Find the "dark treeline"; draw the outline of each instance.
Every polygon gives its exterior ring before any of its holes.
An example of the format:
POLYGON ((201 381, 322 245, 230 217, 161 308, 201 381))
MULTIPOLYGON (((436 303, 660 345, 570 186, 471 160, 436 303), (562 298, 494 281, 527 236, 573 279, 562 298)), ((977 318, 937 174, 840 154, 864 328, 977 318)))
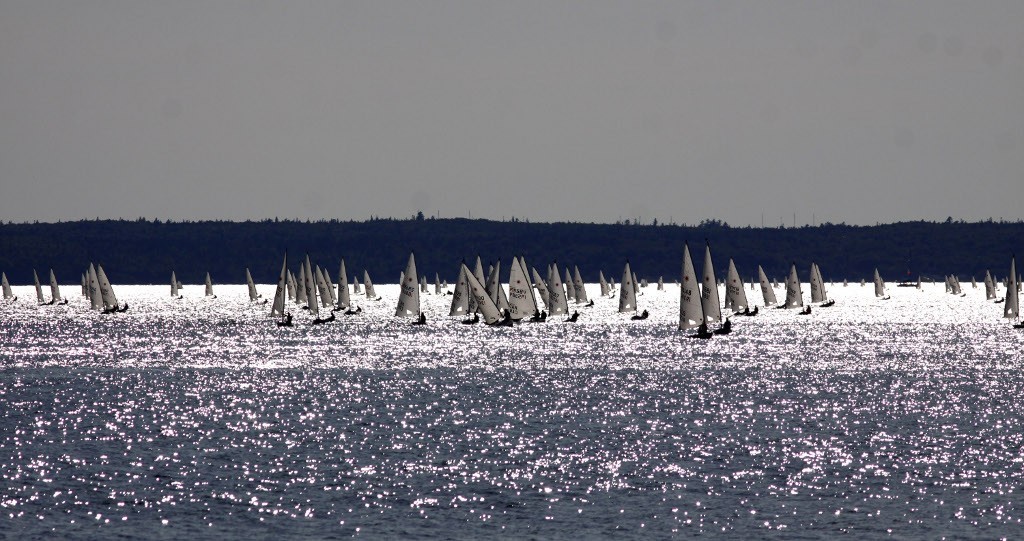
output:
POLYGON ((102 263, 113 283, 167 284, 172 269, 184 284, 200 284, 208 270, 216 283, 244 283, 244 269, 248 267, 258 283, 275 283, 283 254, 287 248, 293 270, 306 252, 315 263, 327 268, 335 281, 340 259, 344 256, 350 278, 367 269, 375 283, 396 283, 410 251, 415 251, 419 272, 432 282, 435 272, 448 281, 454 281, 461 259, 471 265, 479 253, 485 264, 501 258, 505 275, 510 256, 522 254, 539 270, 557 257, 560 267, 578 265, 587 282, 597 281, 598 270, 619 282, 626 259, 638 276, 672 282, 678 278, 683 244, 688 241, 699 272, 705 239, 711 242, 717 273, 724 276, 731 256, 745 280, 755 275, 759 263, 770 277, 782 278, 793 261, 805 281, 812 260, 818 263, 826 280, 869 280, 876 266, 887 281, 955 274, 964 279, 983 276, 987 268, 1000 277, 1007 274, 1010 256, 1024 237, 1024 222, 909 222, 872 226, 826 225, 791 228, 736 228, 711 219, 697 226, 563 223, 539 223, 461 219, 422 219, 422 215, 415 220, 375 219, 364 222, 268 220, 256 222, 178 222, 138 220, 101 220, 52 223, 0 224, 0 268, 13 284, 31 284, 33 267, 45 283, 48 269, 53 268, 62 284, 76 284, 88 262, 102 263))

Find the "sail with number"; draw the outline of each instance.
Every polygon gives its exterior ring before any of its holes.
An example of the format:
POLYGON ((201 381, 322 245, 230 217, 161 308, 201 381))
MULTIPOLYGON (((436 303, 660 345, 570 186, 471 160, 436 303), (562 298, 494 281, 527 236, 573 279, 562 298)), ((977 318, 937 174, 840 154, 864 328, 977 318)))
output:
POLYGON ((528 276, 522 261, 514 256, 510 268, 508 288, 508 308, 511 319, 517 320, 533 316, 537 311, 536 303, 528 276))
POLYGON ((118 308, 118 301, 111 284, 108 279, 101 265, 97 265, 97 277, 104 310, 113 310, 118 308))
POLYGON ((578 266, 574 266, 574 273, 573 278, 575 298, 577 304, 587 304, 589 300, 585 289, 585 285, 582 279, 578 266))
POLYGON ((333 306, 337 305, 338 298, 335 294, 333 282, 326 267, 325 266, 322 270, 325 288, 329 296, 328 303, 329 301, 329 306, 333 306))
POLYGON ((311 314, 315 319, 319 318, 319 304, 317 301, 317 286, 314 277, 312 264, 307 253, 306 258, 302 267, 303 279, 303 285, 306 304, 311 314))
POLYGON ((475 300, 476 305, 486 324, 493 324, 501 320, 501 316, 497 306, 496 306, 483 285, 475 275, 463 264, 463 273, 467 280, 471 294, 475 300))
POLYGON ((550 299, 549 301, 547 286, 544 280, 542 280, 536 268, 531 268, 533 280, 533 286, 539 294, 546 308, 550 306, 550 299))
POLYGON ((624 268, 620 291, 619 313, 636 311, 637 307, 636 300, 636 288, 634 285, 634 275, 631 270, 629 262, 627 261, 624 268))
POLYGON ((726 305, 734 312, 738 313, 747 310, 749 306, 741 278, 735 266, 734 262, 730 257, 726 283, 726 305))
POLYGON ((364 281, 363 286, 367 299, 377 299, 378 297, 375 292, 375 289, 367 270, 364 270, 364 281))
POLYGON ((769 306, 777 304, 777 298, 771 284, 761 266, 758 266, 759 280, 762 294, 765 306, 769 306))
POLYGON ((415 261, 414 254, 410 253, 406 269, 403 274, 403 281, 400 285, 400 293, 395 314, 396 317, 418 317, 420 314, 420 303, 418 278, 415 261))
POLYGON ((791 270, 786 280, 786 295, 785 308, 803 307, 803 303, 801 284, 797 272, 795 262, 791 266, 791 270))
MULTIPOLYGON (((704 315, 701 291, 687 244, 684 244, 680 286, 680 305, 679 330, 685 330, 700 326, 704 321, 704 315)), ((621 291, 626 291, 624 285, 621 291)))
POLYGON ((812 262, 811 265, 809 281, 811 293, 811 303, 819 303, 824 301, 823 292, 823 284, 818 273, 816 264, 812 262))
POLYGON ((564 314, 568 312, 568 304, 565 292, 563 288, 559 272, 556 264, 549 266, 547 288, 550 301, 548 305, 548 310, 551 315, 564 314))
POLYGON ((346 268, 344 259, 342 257, 340 264, 338 277, 337 298, 337 304, 340 309, 346 309, 351 305, 351 301, 346 268))

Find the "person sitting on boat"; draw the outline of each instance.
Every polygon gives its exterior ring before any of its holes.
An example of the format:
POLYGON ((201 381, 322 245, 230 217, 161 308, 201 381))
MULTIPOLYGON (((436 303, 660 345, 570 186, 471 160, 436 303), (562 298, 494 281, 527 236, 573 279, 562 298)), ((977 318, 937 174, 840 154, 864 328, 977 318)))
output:
POLYGON ((568 322, 575 322, 578 320, 579 312, 574 310, 573 314, 570 317, 567 321, 568 322))
POLYGON ((698 327, 697 333, 694 337, 701 338, 709 338, 713 335, 708 329, 706 322, 702 322, 698 327))
POLYGON ((286 314, 285 321, 285 325, 287 326, 291 326, 292 324, 292 315, 290 311, 289 310, 286 314))
POLYGON ((731 331, 731 322, 730 318, 727 317, 720 330, 724 331, 723 332, 723 333, 727 333, 731 331))
POLYGON ((418 320, 418 324, 422 325, 426 324, 426 317, 424 313, 420 312, 419 318, 418 320))

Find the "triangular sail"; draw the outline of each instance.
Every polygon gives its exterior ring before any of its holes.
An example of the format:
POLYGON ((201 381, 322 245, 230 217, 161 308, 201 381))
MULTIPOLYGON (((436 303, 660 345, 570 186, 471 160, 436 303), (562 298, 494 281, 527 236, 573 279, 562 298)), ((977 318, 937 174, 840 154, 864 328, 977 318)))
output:
POLYGON ((322 306, 326 308, 333 306, 331 288, 328 284, 323 272, 319 265, 315 265, 315 269, 314 278, 317 290, 320 296, 322 306))
MULTIPOLYGON (((680 291, 680 303, 679 330, 685 330, 700 326, 704 320, 700 288, 688 247, 685 243, 681 270, 680 291)), ((621 291, 627 291, 624 284, 621 291)))
POLYGON ((340 309, 347 309, 351 304, 347 273, 344 259, 342 259, 339 268, 337 294, 337 303, 340 309))
POLYGON ((884 282, 880 276, 877 268, 875 268, 874 273, 873 282, 874 280, 874 292, 876 297, 885 297, 885 287, 884 282))
POLYGON ((118 301, 111 285, 101 265, 97 265, 97 277, 102 301, 104 309, 110 310, 118 307, 118 301))
POLYGON ((212 280, 208 271, 205 277, 205 296, 214 296, 212 280))
POLYGON ((510 266, 510 270, 508 288, 508 297, 509 313, 511 318, 517 320, 527 317, 533 316, 537 310, 534 298, 532 294, 532 288, 528 277, 525 268, 519 258, 514 257, 510 266))
POLYGON ((289 269, 287 272, 287 294, 289 300, 296 299, 297 293, 296 280, 294 275, 289 269))
POLYGON ((63 301, 59 290, 59 285, 55 276, 54 271, 50 268, 50 278, 51 300, 56 303, 63 301))
POLYGON ((759 280, 762 294, 765 306, 769 306, 777 304, 777 298, 771 284, 761 266, 758 266, 759 280))
POLYGON ((625 264, 621 283, 619 309, 620 313, 636 311, 637 307, 636 302, 636 289, 633 282, 634 276, 631 270, 628 260, 625 264))
POLYGON ((102 298, 100 291, 98 279, 94 265, 91 262, 88 271, 89 297, 91 308, 97 310, 102 310, 103 307, 102 298))
POLYGON ((177 297, 179 293, 178 290, 178 283, 175 272, 172 270, 171 281, 171 297, 177 297))
POLYGON ((34 283, 35 288, 38 302, 41 304, 46 303, 42 292, 41 284, 35 269, 33 269, 34 283))
POLYGON ((730 257, 726 283, 726 304, 735 312, 744 312, 749 306, 741 278, 735 266, 734 262, 730 257))
POLYGON ((717 322, 721 321, 721 306, 717 282, 715 277, 709 243, 706 247, 704 262, 701 299, 703 312, 707 322, 717 322))
POLYGON ((567 266, 565 269, 564 281, 563 283, 565 288, 566 294, 566 298, 567 302, 575 301, 576 297, 575 285, 573 281, 572 276, 567 266))
POLYGON ((664 289, 664 283, 663 276, 659 276, 657 284, 657 290, 659 291, 663 291, 664 289))
POLYGON ((368 272, 369 271, 364 270, 364 283, 363 283, 365 294, 368 299, 376 299, 377 297, 373 283, 368 272))
POLYGON ((811 303, 819 303, 824 301, 823 294, 823 285, 817 272, 817 266, 812 261, 811 266, 809 282, 810 282, 811 298, 811 303))
POLYGON ((312 268, 311 262, 307 253, 305 261, 302 267, 303 279, 303 286, 306 304, 311 314, 314 318, 319 318, 319 305, 317 301, 317 290, 312 268))
POLYGON ((996 294, 993 280, 990 271, 986 270, 984 281, 985 288, 986 292, 986 299, 991 300, 996 298, 996 294))
POLYGON ((296 303, 302 305, 308 305, 308 289, 306 285, 306 269, 305 262, 300 260, 300 265, 299 274, 297 282, 296 303))
POLYGON ((803 305, 801 284, 798 276, 795 263, 791 264, 791 270, 786 280, 786 294, 787 292, 785 308, 802 307, 803 305))
POLYGON ((326 267, 322 269, 324 281, 325 288, 329 296, 329 300, 330 306, 337 305, 337 296, 335 295, 334 286, 332 280, 326 267))
POLYGON ((288 274, 287 267, 287 251, 284 258, 277 285, 275 292, 274 299, 271 311, 271 316, 283 316, 284 314, 287 291, 287 278, 288 274))
POLYGON ((500 313, 497 307, 488 295, 484 286, 474 274, 469 272, 468 268, 463 263, 463 273, 467 279, 470 291, 474 298, 479 311, 487 324, 493 324, 501 319, 500 313))
POLYGON ((1018 282, 1019 278, 1015 268, 1015 255, 1011 259, 1010 273, 1008 277, 1007 292, 1005 296, 1004 307, 1004 317, 1007 318, 1019 319, 1020 315, 1019 308, 1019 293, 1018 282))
POLYGON ((437 295, 441 295, 442 293, 442 288, 440 279, 438 273, 435 273, 435 294, 437 295))
POLYGON ((585 288, 585 285, 581 277, 578 267, 574 265, 574 274, 573 278, 575 298, 577 304, 585 304, 589 302, 585 288))
POLYGON ((250 272, 248 268, 246 268, 246 278, 248 290, 250 301, 254 301, 258 299, 259 296, 256 289, 255 284, 251 276, 250 272))
POLYGON ((602 270, 599 270, 599 280, 600 286, 601 296, 608 296, 610 293, 610 287, 604 275, 602 270))
POLYGON ((550 304, 546 282, 542 280, 536 268, 531 268, 531 271, 533 279, 533 284, 540 296, 546 308, 550 309, 550 304))
POLYGON ((405 270, 403 274, 403 281, 400 285, 400 293, 395 314, 396 317, 418 317, 420 313, 420 305, 418 277, 416 269, 414 254, 411 253, 405 270))
POLYGON ((466 274, 468 271, 464 264, 461 264, 458 279, 454 291, 449 316, 459 316, 469 314, 470 296, 469 283, 466 274))
POLYGON ((547 306, 548 311, 551 315, 564 314, 568 312, 568 305, 557 266, 555 265, 549 268, 547 288, 548 292, 549 302, 547 306))
POLYGON ((0 276, 0 284, 2 284, 3 295, 5 299, 10 299, 14 297, 12 290, 5 273, 1 273, 0 276))

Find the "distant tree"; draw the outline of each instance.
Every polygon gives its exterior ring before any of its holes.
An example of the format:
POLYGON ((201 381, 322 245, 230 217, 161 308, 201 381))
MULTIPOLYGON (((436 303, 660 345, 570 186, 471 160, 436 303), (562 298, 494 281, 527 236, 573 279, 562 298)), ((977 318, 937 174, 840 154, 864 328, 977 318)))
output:
POLYGON ((422 211, 418 211, 415 217, 416 220, 419 221, 423 221, 425 218, 424 214, 422 211))

